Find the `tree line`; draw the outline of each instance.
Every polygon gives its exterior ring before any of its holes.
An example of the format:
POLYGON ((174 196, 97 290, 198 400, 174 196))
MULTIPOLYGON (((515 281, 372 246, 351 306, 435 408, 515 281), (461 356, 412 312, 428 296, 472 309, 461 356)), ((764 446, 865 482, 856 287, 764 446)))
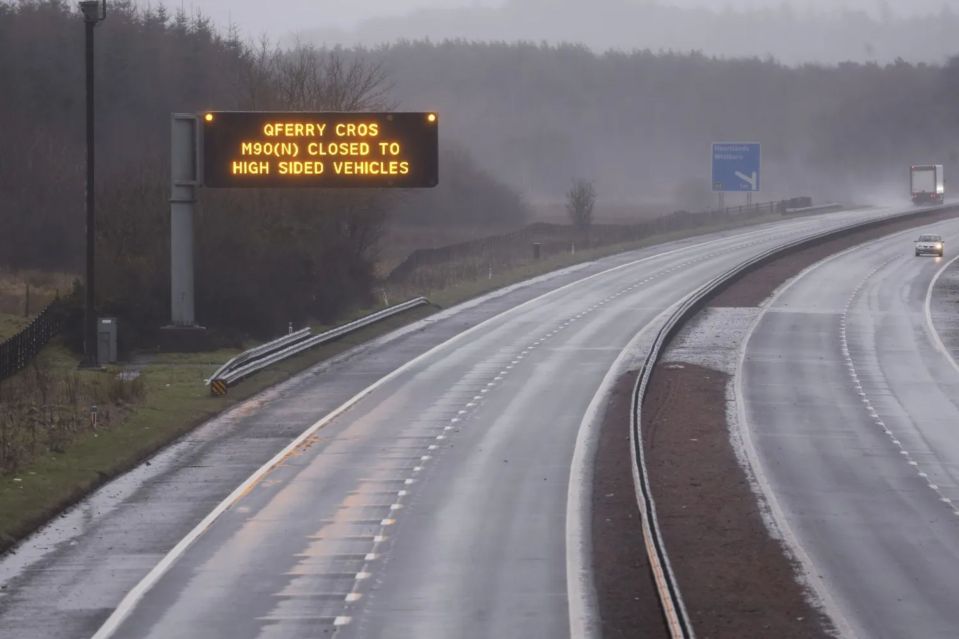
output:
POLYGON ((842 8, 850 4, 828 0, 767 3, 686 3, 700 5, 683 7, 675 0, 594 0, 588 3, 577 0, 507 0, 503 2, 422 8, 399 15, 371 18, 348 30, 302 25, 300 37, 326 43, 373 45, 402 38, 440 40, 461 38, 483 41, 577 42, 597 51, 643 49, 680 52, 698 51, 725 57, 772 56, 788 64, 816 63, 835 64, 849 60, 889 63, 899 57, 916 62, 940 63, 955 51, 954 34, 959 26, 959 14, 949 0, 863 0, 870 10, 842 8))
POLYGON ((877 192, 893 200, 908 193, 907 168, 912 162, 946 163, 947 177, 959 168, 959 115, 953 107, 959 94, 959 57, 939 66, 903 62, 787 66, 771 58, 722 58, 645 50, 594 52, 584 46, 525 43, 448 41, 440 42, 406 42, 360 51, 380 61, 393 79, 399 104, 430 103, 443 112, 446 130, 465 143, 482 164, 532 198, 559 201, 572 176, 592 177, 605 202, 660 202, 666 207, 697 210, 710 203, 710 143, 724 141, 754 141, 763 143, 763 200, 804 194, 846 201, 876 200, 877 192))
MULTIPOLYGON (((386 225, 521 224, 529 213, 525 199, 561 202, 573 178, 589 180, 605 202, 661 203, 663 211, 703 209, 710 204, 709 143, 716 141, 762 141, 764 199, 804 194, 847 201, 907 200, 907 165, 916 162, 944 163, 949 177, 959 163, 959 116, 952 107, 959 92, 959 58, 941 66, 909 63, 786 66, 772 59, 725 59, 696 54, 609 51, 600 55, 582 46, 521 43, 407 42, 371 48, 329 49, 303 45, 281 50, 267 43, 244 43, 233 32, 219 33, 201 16, 112 2, 108 21, 97 27, 98 245, 101 310, 125 319, 126 335, 144 343, 169 314, 169 113, 210 109, 347 110, 382 109, 436 110, 442 113, 440 188, 417 192, 230 190, 204 192, 197 216, 197 314, 200 321, 227 334, 268 336, 283 330, 289 321, 330 320, 370 301, 386 225)), ((83 248, 83 23, 71 4, 57 0, 20 0, 0 8, 0 268, 42 268, 80 272, 83 248)))
MULTIPOLYGON (((98 288, 100 312, 122 317, 126 342, 148 346, 153 331, 169 319, 169 114, 216 110, 387 110, 395 107, 390 79, 379 61, 305 45, 282 51, 266 42, 242 43, 234 32, 218 33, 201 14, 169 13, 161 6, 141 10, 129 2, 111 2, 109 17, 96 30, 97 118, 98 288)), ((204 191, 196 219, 197 315, 203 323, 227 335, 264 337, 284 330, 288 322, 329 321, 352 308, 371 303, 379 242, 389 217, 398 211, 421 220, 449 223, 458 219, 457 202, 469 200, 464 216, 520 220, 528 213, 522 199, 491 177, 461 150, 444 147, 444 154, 456 156, 447 167, 443 186, 431 193, 343 192, 304 190, 204 191)), ((0 268, 37 268, 81 272, 83 250, 84 110, 83 24, 72 3, 55 0, 24 0, 0 5, 0 196, 0 268)))

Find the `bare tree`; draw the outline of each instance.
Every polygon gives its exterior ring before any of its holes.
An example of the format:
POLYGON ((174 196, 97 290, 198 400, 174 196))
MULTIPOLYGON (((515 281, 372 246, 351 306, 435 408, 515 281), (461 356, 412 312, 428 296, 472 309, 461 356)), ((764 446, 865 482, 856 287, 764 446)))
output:
POLYGON ((588 238, 589 231, 593 221, 594 208, 597 196, 595 188, 591 181, 584 179, 576 179, 566 195, 566 208, 572 224, 577 231, 588 238))
POLYGON ((269 40, 264 34, 256 44, 245 51, 246 64, 242 66, 240 76, 240 89, 245 108, 253 110, 263 110, 269 108, 274 101, 272 97, 273 91, 273 80, 271 76, 272 60, 276 53, 271 47, 269 40))
POLYGON ((272 49, 262 40, 252 54, 252 62, 247 80, 248 99, 252 108, 271 108, 287 110, 350 111, 375 110, 388 110, 391 106, 388 97, 390 87, 382 65, 340 50, 328 50, 302 43, 289 50, 272 49))

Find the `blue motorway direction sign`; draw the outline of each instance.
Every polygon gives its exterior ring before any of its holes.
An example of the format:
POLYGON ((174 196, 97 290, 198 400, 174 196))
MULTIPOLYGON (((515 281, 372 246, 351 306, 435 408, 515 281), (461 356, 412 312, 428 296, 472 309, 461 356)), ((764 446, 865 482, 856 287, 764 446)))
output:
POLYGON ((713 143, 712 148, 712 174, 713 192, 759 192, 760 186, 761 145, 756 143, 713 143))

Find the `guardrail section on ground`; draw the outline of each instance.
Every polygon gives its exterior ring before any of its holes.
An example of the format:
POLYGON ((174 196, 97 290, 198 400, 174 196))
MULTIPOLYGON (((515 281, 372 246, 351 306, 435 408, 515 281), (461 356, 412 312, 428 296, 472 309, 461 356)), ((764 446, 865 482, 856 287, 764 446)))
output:
POLYGON ((315 347, 347 335, 375 323, 397 315, 417 307, 431 304, 427 298, 419 297, 376 312, 335 328, 313 336, 310 328, 305 328, 241 353, 220 367, 207 381, 212 394, 218 396, 225 395, 230 386, 263 369, 315 347))

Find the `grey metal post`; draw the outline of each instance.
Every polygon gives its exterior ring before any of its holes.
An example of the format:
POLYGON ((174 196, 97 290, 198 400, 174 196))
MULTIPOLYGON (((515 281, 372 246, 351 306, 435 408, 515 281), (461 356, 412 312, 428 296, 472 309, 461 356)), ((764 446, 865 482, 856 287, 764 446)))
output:
POLYGON ((106 17, 106 5, 98 0, 87 0, 78 4, 84 17, 85 29, 86 102, 86 153, 85 232, 86 236, 85 283, 85 297, 83 335, 84 356, 81 367, 98 367, 97 350, 95 257, 96 224, 95 203, 95 129, 94 70, 94 27, 106 17))
POLYGON ((171 322, 174 326, 191 327, 196 325, 194 299, 194 211, 196 199, 196 191, 200 184, 199 166, 198 119, 195 114, 173 114, 171 121, 171 322))

